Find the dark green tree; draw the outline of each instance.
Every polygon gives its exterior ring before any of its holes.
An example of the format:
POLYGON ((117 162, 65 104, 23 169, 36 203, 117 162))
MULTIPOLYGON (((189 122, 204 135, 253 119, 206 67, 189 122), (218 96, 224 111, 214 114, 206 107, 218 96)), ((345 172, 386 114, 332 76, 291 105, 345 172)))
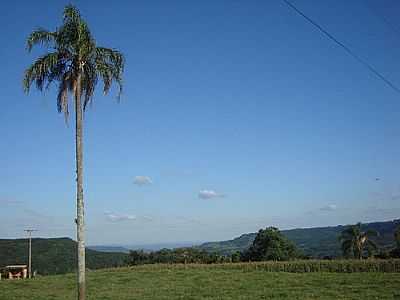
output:
POLYGON ((221 263, 231 261, 228 257, 219 255, 215 253, 209 253, 204 250, 201 250, 194 247, 183 247, 185 248, 165 249, 161 249, 157 251, 146 253, 142 251, 130 251, 129 256, 127 260, 128 265, 154 264, 158 263, 171 264, 179 264, 202 263, 206 264, 217 263, 221 263))
POLYGON ((400 258, 400 224, 396 229, 394 233, 395 244, 396 244, 395 248, 390 251, 389 256, 395 258, 400 258))
POLYGON ((379 234, 374 230, 362 231, 362 223, 357 223, 356 225, 352 225, 343 230, 339 238, 344 256, 347 257, 353 257, 357 259, 362 259, 363 255, 370 256, 372 252, 376 250, 377 246, 374 241, 371 240, 371 237, 375 237, 379 234))
POLYGON ((231 262, 240 262, 241 260, 241 255, 240 251, 237 251, 231 254, 231 262))
POLYGON ((269 227, 264 230, 260 229, 253 243, 250 247, 244 254, 242 258, 243 260, 260 261, 271 260, 278 261, 291 260, 296 258, 300 256, 300 253, 293 242, 289 241, 277 228, 273 227, 269 227))
POLYGON ((399 248, 400 248, 400 224, 396 229, 394 235, 395 240, 396 244, 396 247, 399 248))
POLYGON ((131 250, 128 257, 127 262, 128 265, 139 265, 148 263, 149 259, 150 259, 150 255, 146 253, 142 250, 131 250))
POLYGON ((77 8, 69 4, 64 10, 62 25, 54 31, 49 31, 45 29, 37 29, 30 34, 27 40, 27 48, 29 52, 36 45, 46 46, 47 53, 41 56, 25 71, 23 83, 24 88, 27 93, 34 82, 39 91, 50 87, 52 83, 58 84, 57 107, 59 112, 63 112, 67 120, 69 112, 69 95, 72 95, 75 108, 76 146, 77 218, 76 217, 78 250, 78 300, 85 300, 85 255, 83 181, 83 122, 82 113, 93 98, 95 87, 99 80, 103 81, 104 86, 103 91, 106 95, 114 80, 119 86, 119 93, 121 92, 124 61, 123 55, 118 51, 111 49, 97 46, 87 24, 81 16, 77 8))

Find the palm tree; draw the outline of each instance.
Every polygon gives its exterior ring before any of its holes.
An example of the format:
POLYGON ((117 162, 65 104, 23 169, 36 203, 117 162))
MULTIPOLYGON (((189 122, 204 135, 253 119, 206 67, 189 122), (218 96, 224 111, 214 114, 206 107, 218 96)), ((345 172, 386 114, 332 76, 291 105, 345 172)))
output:
POLYGON ((104 85, 103 92, 107 94, 114 80, 119 86, 118 100, 122 90, 122 76, 124 65, 124 57, 119 51, 97 46, 86 23, 81 16, 77 8, 69 4, 64 10, 62 25, 54 31, 50 31, 43 29, 37 29, 30 34, 27 40, 27 49, 29 53, 35 45, 41 45, 46 47, 47 53, 40 57, 25 71, 23 85, 27 94, 33 82, 40 91, 54 83, 58 83, 57 109, 59 113, 64 113, 66 120, 68 119, 69 109, 69 95, 73 95, 73 101, 75 106, 76 146, 77 217, 75 221, 77 226, 78 262, 78 300, 85 300, 85 249, 84 226, 83 177, 83 150, 82 139, 83 127, 82 116, 87 106, 92 100, 97 82, 100 78, 104 85))
POLYGON ((378 235, 376 231, 371 229, 364 232, 362 230, 362 223, 358 223, 355 225, 350 226, 344 230, 342 232, 339 238, 344 256, 348 256, 352 254, 354 258, 361 259, 363 253, 365 249, 368 253, 372 250, 378 249, 376 245, 370 238, 378 235))

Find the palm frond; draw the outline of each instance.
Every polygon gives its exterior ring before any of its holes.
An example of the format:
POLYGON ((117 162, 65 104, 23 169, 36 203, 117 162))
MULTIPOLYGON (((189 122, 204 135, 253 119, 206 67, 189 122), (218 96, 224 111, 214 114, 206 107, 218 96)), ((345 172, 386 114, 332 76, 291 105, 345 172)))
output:
POLYGON ((103 93, 106 94, 107 94, 112 84, 113 76, 111 69, 113 68, 113 66, 103 62, 101 62, 100 61, 96 63, 96 70, 98 74, 102 79, 103 83, 103 93))
POLYGON ((34 81, 36 83, 36 87, 40 90, 44 90, 43 89, 45 82, 52 78, 55 78, 59 75, 54 72, 61 72, 56 70, 59 63, 59 55, 57 52, 49 53, 45 55, 38 58, 33 65, 26 69, 23 81, 23 86, 26 93, 28 93, 31 85, 34 81))
POLYGON ((64 23, 72 22, 76 22, 78 23, 81 19, 80 13, 79 11, 74 5, 70 4, 66 6, 65 6, 63 14, 64 18, 64 23))
POLYGON ((28 37, 27 40, 27 45, 26 47, 29 52, 32 50, 33 46, 37 45, 38 44, 44 45, 47 47, 50 45, 54 44, 55 40, 57 37, 57 33, 55 32, 51 32, 45 29, 41 28, 39 28, 31 33, 28 37))
POLYGON ((75 79, 73 74, 71 71, 67 71, 69 72, 64 73, 62 77, 59 81, 60 82, 58 90, 57 101, 57 109, 59 113, 64 113, 66 123, 68 123, 69 109, 68 93, 73 91, 75 79))
POLYGON ((83 105, 83 109, 86 110, 87 105, 91 103, 94 93, 95 88, 97 84, 98 78, 96 70, 96 68, 93 64, 89 63, 86 63, 83 67, 83 71, 81 83, 82 91, 83 97, 84 95, 83 105))
POLYGON ((115 80, 119 87, 118 98, 119 99, 122 92, 123 87, 122 76, 124 69, 125 60, 123 54, 117 50, 101 47, 96 47, 96 65, 99 75, 103 80, 104 88, 103 90, 104 94, 107 94, 112 84, 113 80, 115 80))

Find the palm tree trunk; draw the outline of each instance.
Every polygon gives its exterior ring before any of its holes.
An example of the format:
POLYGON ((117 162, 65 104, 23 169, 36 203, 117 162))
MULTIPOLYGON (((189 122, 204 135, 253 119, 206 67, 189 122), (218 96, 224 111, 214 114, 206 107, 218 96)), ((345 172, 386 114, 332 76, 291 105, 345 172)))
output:
POLYGON ((85 300, 85 254, 84 221, 84 212, 83 189, 83 146, 82 142, 83 134, 82 108, 81 101, 81 75, 79 74, 77 78, 77 81, 75 93, 75 101, 76 123, 76 167, 77 179, 76 177, 77 185, 77 217, 76 221, 77 227, 77 239, 78 247, 77 251, 78 259, 78 300, 85 300))

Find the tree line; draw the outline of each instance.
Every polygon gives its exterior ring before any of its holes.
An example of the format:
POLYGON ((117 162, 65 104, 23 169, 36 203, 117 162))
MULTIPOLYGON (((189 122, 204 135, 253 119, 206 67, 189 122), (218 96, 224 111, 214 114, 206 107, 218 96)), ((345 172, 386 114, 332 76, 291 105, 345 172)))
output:
MULTIPOLYGON (((200 263, 205 264, 235 262, 268 261, 287 261, 299 259, 308 259, 296 245, 281 233, 279 229, 275 227, 269 227, 259 230, 251 246, 247 249, 243 251, 238 251, 230 255, 221 255, 193 247, 170 249, 162 249, 158 251, 148 252, 141 250, 130 251, 127 261, 128 265, 136 265, 162 263, 168 263, 172 264, 179 263, 183 264, 192 263, 200 263)), ((394 232, 395 247, 390 250, 379 250, 377 245, 373 239, 380 234, 376 231, 372 230, 362 231, 363 227, 361 223, 347 227, 343 230, 338 238, 341 244, 343 254, 343 258, 356 259, 360 259, 372 257, 379 258, 400 258, 400 225, 394 232)), ((325 258, 330 259, 330 257, 325 258)))
POLYGON ((229 256, 219 255, 215 253, 210 253, 204 250, 201 250, 194 247, 188 247, 186 248, 166 249, 162 249, 158 251, 148 252, 141 250, 136 250, 130 251, 127 263, 130 265, 137 265, 148 264, 165 263, 176 264, 199 263, 204 264, 219 263, 230 262, 229 256))

